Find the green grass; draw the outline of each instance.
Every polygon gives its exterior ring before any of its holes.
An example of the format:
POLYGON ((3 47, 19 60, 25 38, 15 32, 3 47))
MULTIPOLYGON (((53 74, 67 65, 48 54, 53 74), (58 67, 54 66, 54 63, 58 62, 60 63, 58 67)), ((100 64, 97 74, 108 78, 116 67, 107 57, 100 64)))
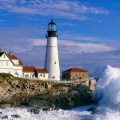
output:
POLYGON ((4 79, 8 78, 12 78, 14 76, 8 73, 0 73, 0 77, 4 78, 4 79))
POLYGON ((38 83, 36 82, 42 83, 49 82, 51 81, 45 80, 34 79, 24 78, 20 78, 17 77, 13 78, 21 81, 28 81, 35 82, 38 83))

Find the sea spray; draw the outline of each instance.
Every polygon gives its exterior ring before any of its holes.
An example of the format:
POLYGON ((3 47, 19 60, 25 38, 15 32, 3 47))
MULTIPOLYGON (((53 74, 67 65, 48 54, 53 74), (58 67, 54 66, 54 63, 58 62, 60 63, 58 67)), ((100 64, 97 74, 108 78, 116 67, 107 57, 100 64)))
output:
POLYGON ((114 108, 120 109, 120 68, 114 67, 108 65, 106 71, 105 69, 105 73, 103 75, 98 81, 95 86, 95 92, 93 94, 93 100, 98 101, 98 105, 101 106, 105 106, 109 107, 114 108))
POLYGON ((103 75, 98 81, 95 85, 95 90, 93 94, 93 100, 97 102, 98 103, 98 107, 97 108, 99 111, 99 113, 93 116, 94 120, 120 120, 120 111, 119 113, 120 109, 120 68, 116 67, 113 67, 108 65, 106 70, 105 71, 103 75))

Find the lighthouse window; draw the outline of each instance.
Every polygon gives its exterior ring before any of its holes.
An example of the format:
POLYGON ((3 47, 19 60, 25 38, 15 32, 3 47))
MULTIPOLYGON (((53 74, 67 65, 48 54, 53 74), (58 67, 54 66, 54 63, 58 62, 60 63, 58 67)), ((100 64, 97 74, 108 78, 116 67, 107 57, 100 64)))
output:
POLYGON ((55 63, 56 65, 56 60, 55 63))

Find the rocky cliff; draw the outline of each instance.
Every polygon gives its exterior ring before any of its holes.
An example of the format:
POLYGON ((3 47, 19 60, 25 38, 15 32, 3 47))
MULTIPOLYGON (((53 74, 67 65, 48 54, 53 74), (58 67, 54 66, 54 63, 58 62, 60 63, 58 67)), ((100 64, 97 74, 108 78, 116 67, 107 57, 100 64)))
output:
POLYGON ((94 79, 92 80, 88 80, 84 82, 80 82, 79 84, 66 84, 54 83, 49 81, 31 80, 19 78, 16 78, 8 74, 0 74, 0 108, 10 107, 17 106, 26 106, 41 107, 39 106, 52 107, 65 109, 69 109, 75 107, 86 105, 91 103, 91 94, 94 90, 94 85, 96 81, 94 79))

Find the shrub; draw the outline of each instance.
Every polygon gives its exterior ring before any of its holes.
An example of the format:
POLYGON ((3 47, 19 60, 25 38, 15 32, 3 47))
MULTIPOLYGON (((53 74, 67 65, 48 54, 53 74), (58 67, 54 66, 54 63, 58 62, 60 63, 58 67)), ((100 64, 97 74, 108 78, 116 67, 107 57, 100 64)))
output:
POLYGON ((14 76, 8 73, 0 73, 0 77, 5 78, 10 78, 14 76))

